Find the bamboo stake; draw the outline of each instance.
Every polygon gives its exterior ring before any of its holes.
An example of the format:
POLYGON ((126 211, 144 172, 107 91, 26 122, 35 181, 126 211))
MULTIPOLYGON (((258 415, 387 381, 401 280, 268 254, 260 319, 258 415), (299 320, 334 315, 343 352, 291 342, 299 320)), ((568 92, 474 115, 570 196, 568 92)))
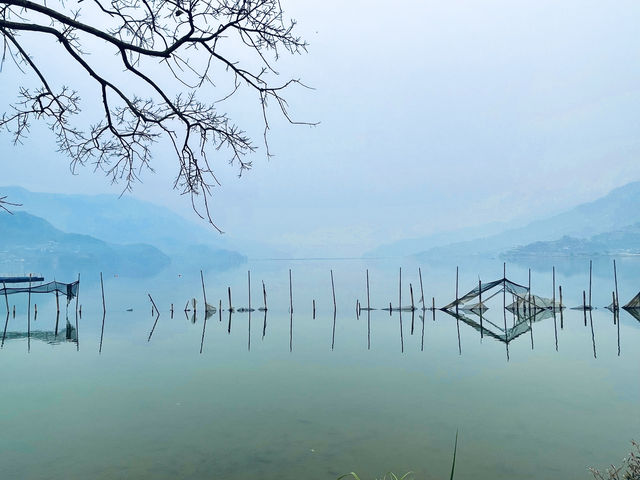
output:
POLYGON ((370 312, 371 307, 370 304, 370 296, 369 277, 369 273, 367 268, 366 273, 366 277, 367 295, 367 308, 370 312))
POLYGON ((30 273, 29 275, 29 282, 28 301, 28 339, 30 342, 30 322, 31 294, 31 279, 32 275, 30 273))
POLYGON ((422 304, 422 308, 423 312, 426 310, 425 299, 424 300, 423 284, 421 272, 421 268, 419 266, 419 275, 420 285, 421 297, 420 301, 422 304))
POLYGON ((562 287, 560 284, 559 289, 560 310, 561 328, 562 330, 563 328, 563 311, 562 292, 562 287))
POLYGON ((480 277, 478 281, 479 285, 479 299, 480 319, 480 326, 481 340, 483 337, 483 318, 482 297, 482 290, 480 277))
POLYGON ((334 283, 334 279, 332 270, 330 270, 331 278, 332 291, 333 299, 334 311, 337 309, 336 304, 336 300, 334 283))
POLYGON ((616 298, 614 304, 614 309, 619 309, 619 303, 618 288, 617 275, 616 262, 614 258, 613 262, 614 268, 614 276, 615 286, 616 298))
POLYGON ((435 321, 435 310, 436 312, 435 303, 435 297, 432 297, 432 315, 434 323, 435 321))
POLYGON ((556 305, 555 298, 556 300, 555 294, 556 296, 555 279, 555 266, 553 266, 552 269, 552 278, 553 290, 552 303, 554 313, 556 309, 556 305))
POLYGON ((402 310, 402 270, 400 266, 399 273, 399 308, 398 306, 400 313, 402 310))
POLYGON ((106 313, 106 306, 104 293, 103 276, 101 271, 100 273, 101 291, 102 295, 103 311, 103 313, 107 314, 106 313))
POLYGON ((11 313, 10 312, 8 300, 8 296, 5 282, 3 282, 3 287, 5 299, 6 304, 7 314, 11 313))
POLYGON ((292 315, 293 313, 293 309, 292 290, 292 276, 291 269, 289 269, 289 283, 290 303, 290 311, 292 315))
POLYGON ((412 286, 411 282, 409 286, 410 288, 411 305, 411 309, 412 311, 415 310, 414 301, 414 299, 412 286))
POLYGON ((76 315, 78 312, 79 292, 80 288, 80 273, 78 273, 78 278, 77 282, 78 282, 76 294, 76 306, 75 304, 76 310, 76 315))
POLYGON ((591 310, 591 287, 593 268, 593 260, 589 260, 589 310, 591 310))
POLYGON ((262 281, 263 297, 264 306, 264 310, 267 311, 267 299, 266 288, 264 282, 265 281, 262 281))
POLYGON ((207 300, 206 296, 206 292, 203 274, 203 272, 204 271, 200 270, 201 279, 201 283, 202 287, 204 304, 205 317, 206 319, 207 300))

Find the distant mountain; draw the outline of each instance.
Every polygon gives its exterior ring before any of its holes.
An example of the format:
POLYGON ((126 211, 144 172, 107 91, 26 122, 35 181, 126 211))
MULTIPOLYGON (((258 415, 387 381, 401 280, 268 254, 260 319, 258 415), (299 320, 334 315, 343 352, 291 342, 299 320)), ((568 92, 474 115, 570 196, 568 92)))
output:
POLYGON ((393 242, 381 245, 363 255, 364 258, 378 258, 399 257, 406 256, 435 247, 449 244, 458 241, 462 238, 477 238, 496 234, 503 231, 510 225, 502 222, 493 222, 485 225, 463 228, 416 238, 403 239, 393 242))
POLYGON ((105 242, 88 235, 71 234, 62 232, 43 219, 23 212, 17 212, 12 215, 0 212, 0 270, 9 273, 37 272, 45 274, 47 278, 63 275, 72 276, 83 270, 102 271, 126 276, 141 277, 152 275, 169 265, 171 259, 158 249, 152 246, 143 244, 119 245, 105 242))
MULTIPOLYGON (((421 258, 440 258, 450 256, 485 255, 497 255, 508 250, 538 242, 552 242, 567 236, 576 239, 591 239, 595 242, 606 240, 603 238, 593 240, 597 235, 618 232, 623 232, 625 228, 640 222, 640 211, 637 207, 640 203, 640 182, 633 182, 612 191, 607 195, 592 202, 583 204, 557 215, 530 223, 523 227, 512 229, 493 235, 426 249, 415 254, 421 258)), ((574 242, 573 246, 578 248, 578 244, 574 242)), ((607 239, 613 241, 613 236, 607 239)), ((564 243, 568 247, 570 242, 564 243)))
POLYGON ((175 254, 180 255, 195 245, 204 245, 215 251, 240 252, 254 256, 281 256, 283 252, 277 252, 257 242, 240 242, 227 235, 221 235, 205 222, 195 223, 186 219, 166 208, 127 196, 101 195, 61 194, 31 192, 20 187, 0 187, 0 193, 7 195, 11 202, 23 205, 15 211, 23 210, 45 219, 55 227, 66 232, 80 232, 109 242, 122 244, 143 243, 152 245, 171 255, 175 254))
POLYGON ((619 230, 599 234, 586 239, 565 236, 558 240, 542 242, 536 242, 509 250, 502 255, 506 259, 514 260, 518 258, 530 256, 565 257, 611 255, 640 255, 640 222, 619 230))

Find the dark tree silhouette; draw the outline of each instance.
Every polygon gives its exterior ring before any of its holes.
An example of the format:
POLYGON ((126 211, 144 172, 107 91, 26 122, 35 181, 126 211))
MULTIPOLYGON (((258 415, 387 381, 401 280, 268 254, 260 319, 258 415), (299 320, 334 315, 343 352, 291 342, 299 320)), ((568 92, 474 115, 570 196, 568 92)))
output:
POLYGON ((2 64, 10 59, 24 72, 34 75, 38 85, 34 88, 20 87, 17 99, 0 118, 0 125, 12 133, 14 142, 20 142, 27 136, 31 120, 45 120, 54 133, 59 150, 70 158, 72 172, 82 165, 92 165, 105 172, 112 181, 123 183, 123 191, 130 190, 143 169, 152 169, 152 144, 164 137, 170 141, 179 168, 173 186, 181 193, 190 195, 194 210, 213 225, 209 204, 212 188, 219 184, 208 156, 212 152, 226 151, 230 163, 236 165, 240 175, 252 165, 246 156, 257 148, 245 131, 220 109, 223 103, 245 91, 254 93, 263 120, 266 155, 270 155, 267 138, 268 125, 267 108, 270 102, 290 123, 297 123, 289 115, 283 93, 294 84, 302 85, 298 79, 280 80, 274 66, 281 52, 296 54, 305 52, 307 44, 294 33, 295 21, 286 20, 279 0, 88 0, 60 1, 0 0, 0 32, 3 42, 2 64), (88 128, 80 128, 76 115, 82 110, 78 91, 72 84, 56 86, 53 81, 61 76, 45 70, 44 63, 38 55, 44 42, 56 46, 93 81, 99 101, 99 118, 88 128), (207 104, 197 96, 207 84, 215 86, 220 97, 207 104))

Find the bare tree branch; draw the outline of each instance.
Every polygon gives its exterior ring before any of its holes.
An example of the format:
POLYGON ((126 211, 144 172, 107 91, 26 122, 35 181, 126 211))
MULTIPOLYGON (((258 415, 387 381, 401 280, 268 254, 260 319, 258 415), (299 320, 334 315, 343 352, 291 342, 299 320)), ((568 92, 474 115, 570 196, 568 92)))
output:
POLYGON ((219 109, 222 103, 243 91, 255 92, 264 124, 264 142, 269 156, 267 107, 271 99, 289 123, 314 124, 294 121, 288 112, 284 92, 296 84, 303 86, 297 78, 280 81, 274 65, 281 53, 298 54, 306 51, 307 43, 294 34, 295 21, 285 21, 279 0, 106 0, 93 0, 80 8, 61 1, 0 0, 0 35, 3 40, 3 64, 9 57, 23 70, 31 70, 40 85, 36 89, 20 87, 17 101, 0 118, 0 125, 12 134, 14 142, 19 143, 27 136, 32 120, 45 121, 54 132, 59 150, 70 157, 72 171, 87 164, 102 171, 115 183, 123 182, 123 191, 130 190, 144 169, 152 170, 152 145, 162 138, 170 141, 178 166, 173 188, 190 196, 194 210, 215 227, 209 208, 212 189, 220 184, 207 155, 227 151, 229 163, 237 165, 239 176, 253 165, 245 156, 257 150, 247 133, 219 109), (27 37, 46 41, 48 37, 61 45, 68 58, 82 69, 94 82, 102 116, 87 129, 74 126, 72 119, 82 110, 78 92, 66 85, 53 87, 54 75, 41 67, 27 37), (205 103, 197 98, 205 84, 213 85, 213 72, 221 83, 232 86, 217 102, 205 103), (118 56, 111 68, 83 49, 96 41, 118 56))

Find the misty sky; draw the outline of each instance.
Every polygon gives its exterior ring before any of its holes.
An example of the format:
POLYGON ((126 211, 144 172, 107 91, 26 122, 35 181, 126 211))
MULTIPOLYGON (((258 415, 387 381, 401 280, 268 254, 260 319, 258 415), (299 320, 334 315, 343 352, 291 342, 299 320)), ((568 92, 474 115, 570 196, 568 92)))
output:
MULTIPOLYGON (((299 31, 311 44, 307 55, 283 59, 279 68, 286 75, 298 76, 315 90, 294 89, 288 96, 295 118, 321 122, 315 127, 286 125, 273 110, 270 147, 276 156, 267 161, 263 147, 252 158, 255 168, 239 180, 223 155, 217 162, 224 186, 215 193, 213 214, 219 225, 232 236, 282 244, 298 254, 335 255, 355 254, 392 240, 489 222, 545 216, 595 198, 620 185, 640 179, 640 37, 637 33, 640 16, 639 2, 553 1, 353 2, 281 0, 286 13, 298 21, 299 31)), ((68 160, 54 152, 54 139, 45 128, 34 126, 31 138, 22 146, 13 148, 9 134, 0 133, 1 182, 39 191, 86 193, 121 192, 89 167, 76 177, 69 173, 68 160)), ((156 174, 146 173, 133 195, 170 207, 192 218, 187 200, 170 190, 177 167, 164 148, 157 149, 154 163, 156 174)), ((257 102, 244 102, 234 111, 235 119, 260 141, 261 127, 257 102)), ((15 96, 17 85, 27 80, 8 63, 0 75, 3 108, 15 96)), ((70 77, 91 85, 81 72, 70 77)), ((57 60, 48 58, 48 66, 55 68, 57 60)))

